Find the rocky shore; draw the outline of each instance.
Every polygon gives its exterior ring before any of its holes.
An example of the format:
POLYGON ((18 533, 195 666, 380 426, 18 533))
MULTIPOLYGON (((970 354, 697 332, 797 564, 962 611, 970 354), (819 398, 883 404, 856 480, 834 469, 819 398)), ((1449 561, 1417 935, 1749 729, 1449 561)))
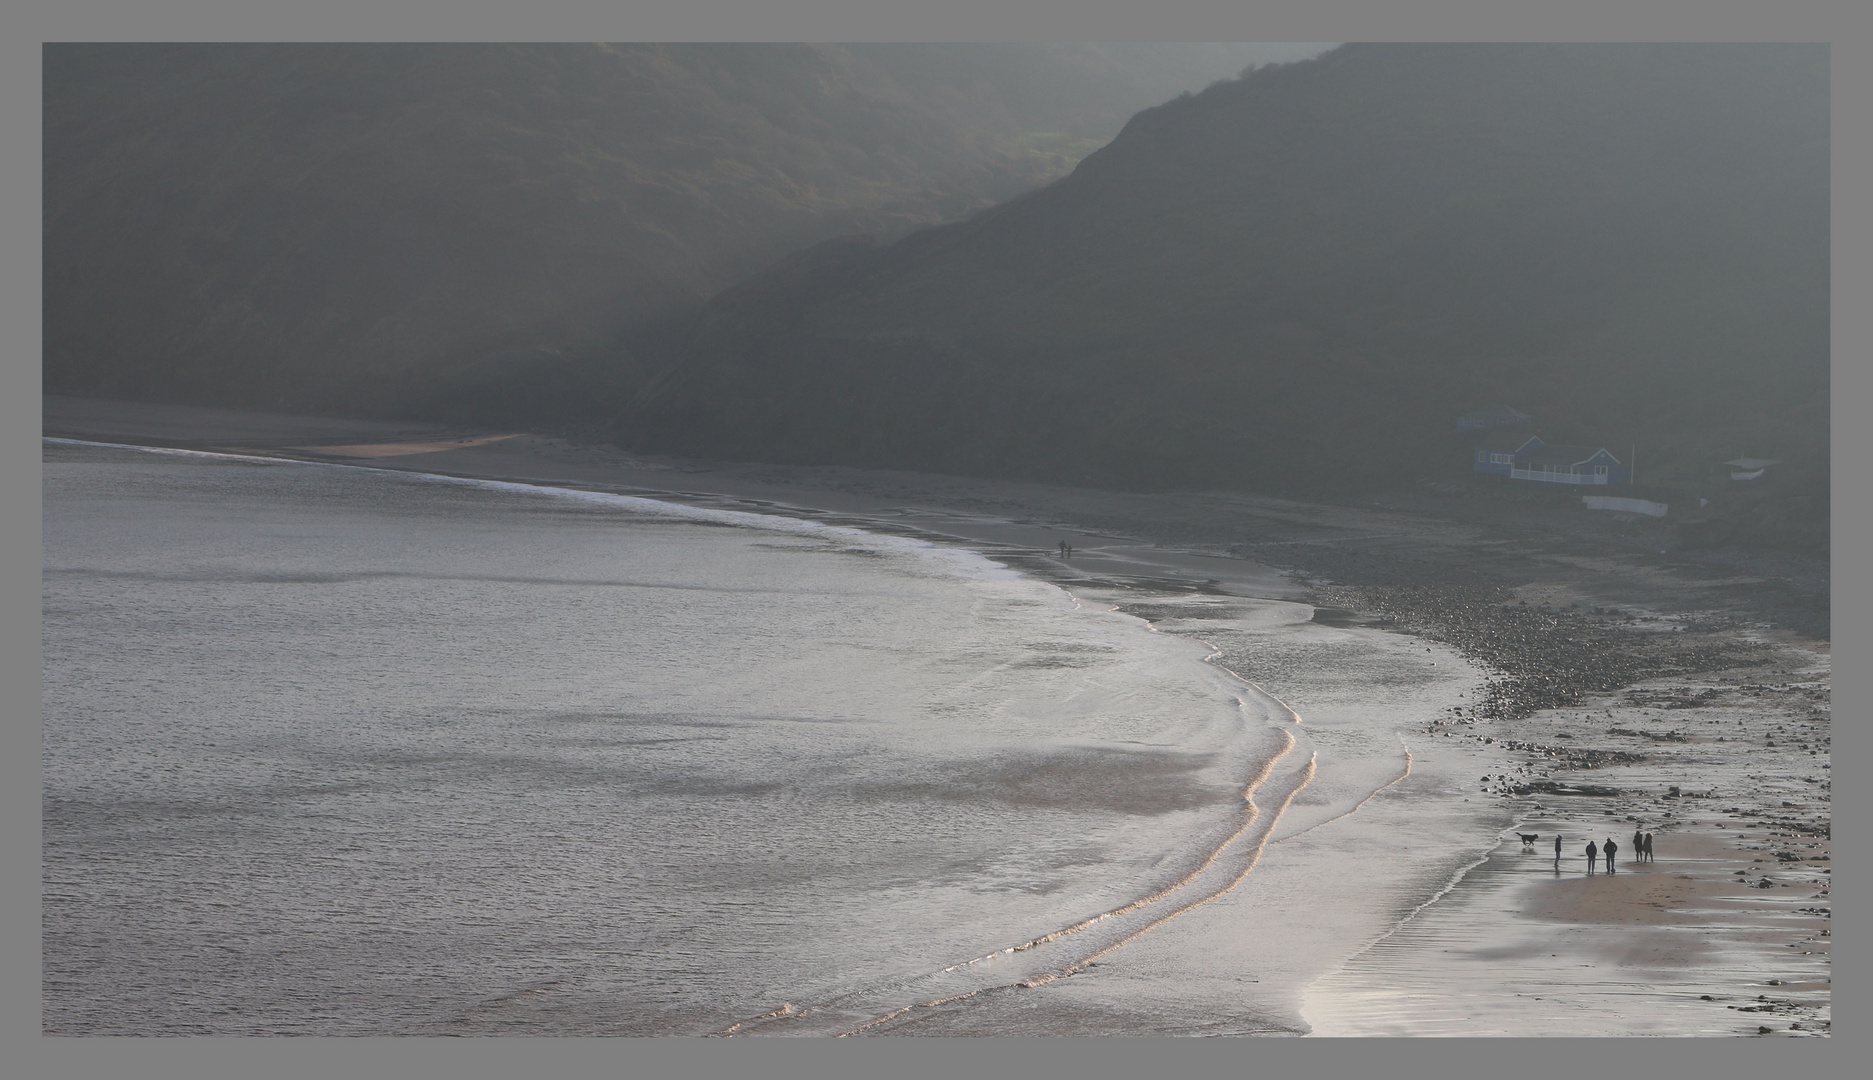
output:
POLYGON ((1318 552, 1297 560, 1295 571, 1322 606, 1356 613, 1398 630, 1450 644, 1493 670, 1486 695, 1463 719, 1514 720, 1541 710, 1578 705, 1587 695, 1619 689, 1645 680, 1732 668, 1765 661, 1763 646, 1738 637, 1731 619, 1670 617, 1615 607, 1530 603, 1513 581, 1489 575, 1454 575, 1435 567, 1404 567, 1381 556, 1318 552))
POLYGON ((1825 1035, 1831 1031, 1831 722, 1828 641, 1786 629, 1789 621, 1825 626, 1826 607, 1798 590, 1737 581, 1769 604, 1724 603, 1688 582, 1663 587, 1628 564, 1625 575, 1490 572, 1379 550, 1347 551, 1314 544, 1283 559, 1321 605, 1317 619, 1379 625, 1450 645, 1490 671, 1475 703, 1429 721, 1422 734, 1506 749, 1516 763, 1481 780, 1513 817, 1512 833, 1570 838, 1548 876, 1545 856, 1509 837, 1443 901, 1378 952, 1360 956, 1316 994, 1316 1022, 1333 1034, 1409 1034, 1439 1028, 1474 1034, 1698 1033, 1786 1037, 1825 1035), (1584 840, 1626 831, 1656 832, 1660 861, 1625 867, 1618 879, 1585 877, 1578 849, 1584 840), (1627 986, 1643 984, 1677 1020, 1632 1024, 1627 986), (1582 960, 1620 972, 1611 984, 1583 983, 1576 972, 1582 960), (1480 938, 1496 941, 1484 957, 1470 944, 1480 938))

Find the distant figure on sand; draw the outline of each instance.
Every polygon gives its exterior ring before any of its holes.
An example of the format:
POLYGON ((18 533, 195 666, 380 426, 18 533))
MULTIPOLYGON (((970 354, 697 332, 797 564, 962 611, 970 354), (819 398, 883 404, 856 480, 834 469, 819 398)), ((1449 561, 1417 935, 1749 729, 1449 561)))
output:
POLYGON ((1653 834, 1648 832, 1644 835, 1642 844, 1640 845, 1643 861, 1651 862, 1653 855, 1653 834))
POLYGON ((1596 844, 1589 840, 1585 848, 1585 852, 1589 867, 1589 874, 1595 873, 1598 851, 1596 844))
POLYGON ((1563 839, 1559 834, 1557 834, 1554 843, 1555 858, 1557 863, 1561 860, 1563 839))
POLYGON ((1608 873, 1613 873, 1615 869, 1614 866, 1615 855, 1618 849, 1616 844, 1610 837, 1605 840, 1603 847, 1608 873))
POLYGON ((1639 830, 1635 830, 1632 839, 1633 851, 1635 855, 1642 855, 1643 851, 1643 833, 1639 830))
POLYGON ((1066 542, 1063 540, 1058 543, 1058 551, 1060 559, 1065 559, 1067 547, 1066 542))

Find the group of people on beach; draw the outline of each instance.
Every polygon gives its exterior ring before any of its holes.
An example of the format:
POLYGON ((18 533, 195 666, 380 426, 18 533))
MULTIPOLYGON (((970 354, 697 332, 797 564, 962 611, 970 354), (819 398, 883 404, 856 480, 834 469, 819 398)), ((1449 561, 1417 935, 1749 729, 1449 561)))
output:
MULTIPOLYGON (((1613 839, 1608 837, 1599 845, 1589 839, 1584 850, 1590 874, 1595 874, 1598 860, 1603 854, 1608 874, 1616 872, 1615 861, 1619 847, 1613 839)), ((1653 834, 1636 829, 1632 839, 1633 851, 1639 862, 1652 862, 1653 834)), ((1557 873, 1562 855, 1563 838, 1557 834, 1554 841, 1555 859, 1557 873)))
POLYGON ((1071 544, 1063 540, 1058 543, 1059 558, 1066 559, 1071 557, 1073 548, 1071 544))

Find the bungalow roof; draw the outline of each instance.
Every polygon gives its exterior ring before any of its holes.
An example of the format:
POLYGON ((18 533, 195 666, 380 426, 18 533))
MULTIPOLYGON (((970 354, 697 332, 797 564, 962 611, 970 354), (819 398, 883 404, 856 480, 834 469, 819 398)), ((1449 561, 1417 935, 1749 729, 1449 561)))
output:
POLYGON ((1537 438, 1529 433, 1494 432, 1477 440, 1474 445, 1477 449, 1495 452, 1513 452, 1519 450, 1532 439, 1537 438))

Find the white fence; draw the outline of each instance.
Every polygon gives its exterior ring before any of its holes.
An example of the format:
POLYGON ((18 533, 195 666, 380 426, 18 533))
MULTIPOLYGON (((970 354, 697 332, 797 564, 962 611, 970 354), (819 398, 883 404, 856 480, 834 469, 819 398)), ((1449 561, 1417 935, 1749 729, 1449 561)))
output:
POLYGON ((1610 481, 1606 474, 1591 474, 1571 473, 1531 469, 1511 468, 1511 478, 1575 484, 1604 485, 1610 481))

